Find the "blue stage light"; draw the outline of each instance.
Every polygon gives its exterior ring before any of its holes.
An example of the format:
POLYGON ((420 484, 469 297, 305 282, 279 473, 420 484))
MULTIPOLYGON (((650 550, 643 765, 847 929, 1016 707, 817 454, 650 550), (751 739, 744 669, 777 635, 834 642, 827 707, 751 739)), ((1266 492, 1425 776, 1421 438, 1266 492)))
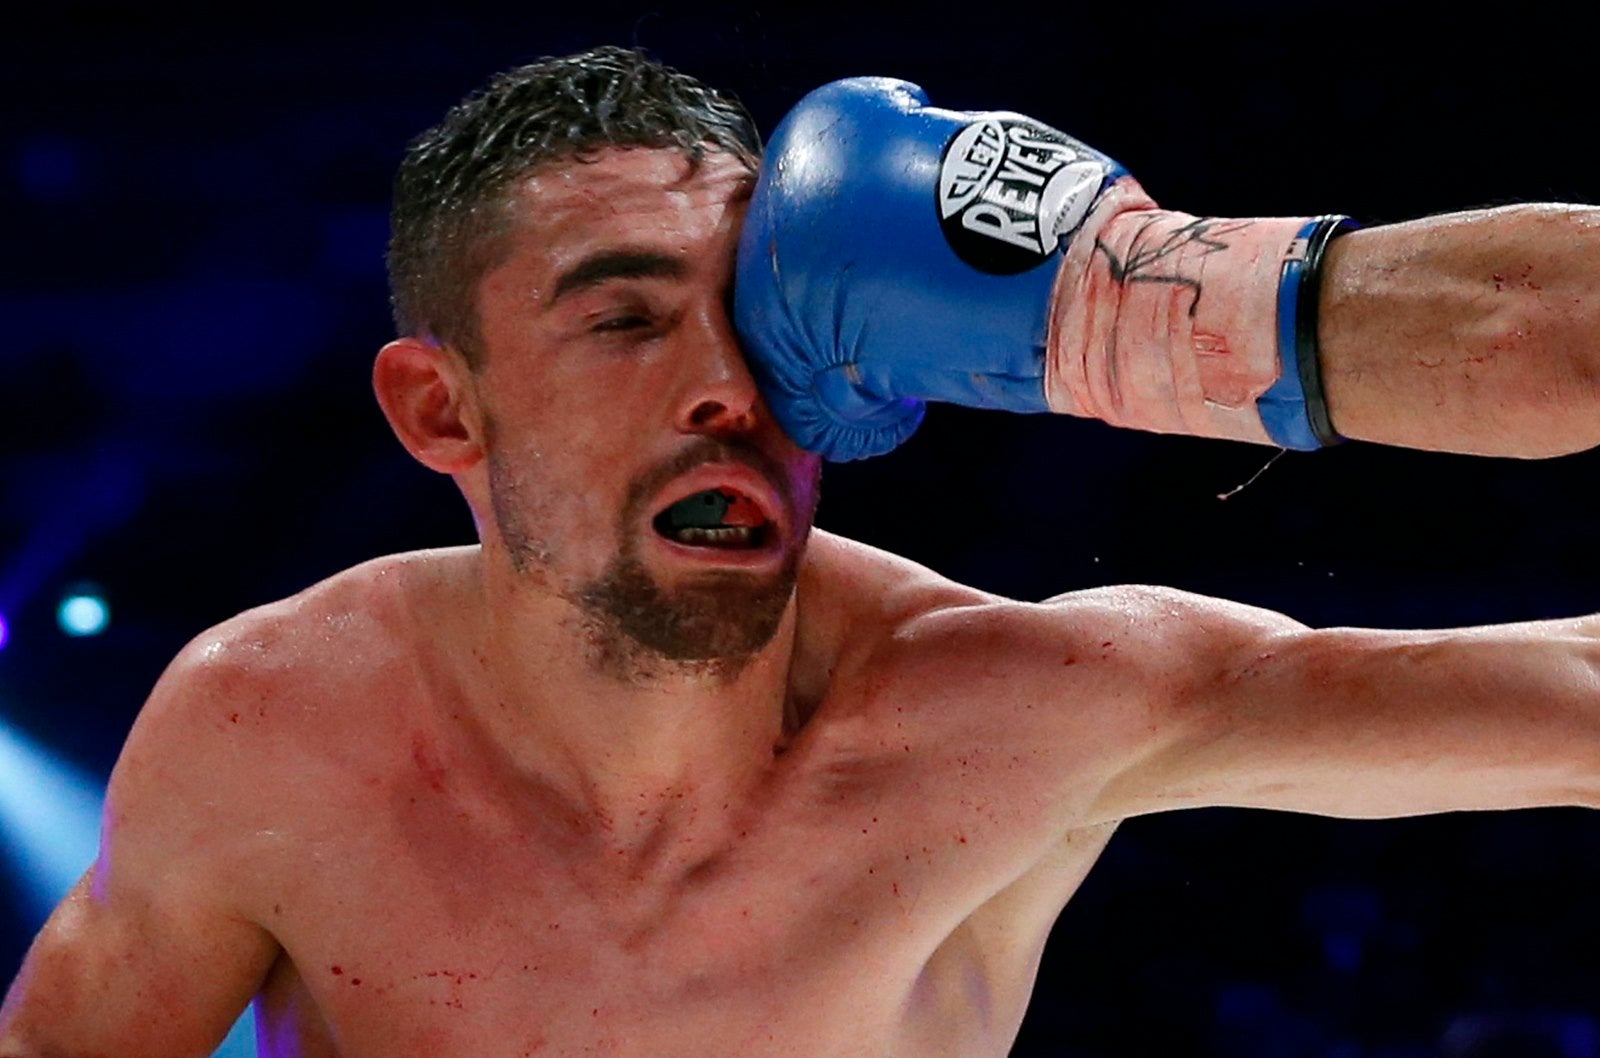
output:
POLYGON ((58 607, 57 614, 58 625, 65 634, 75 637, 94 636, 104 631, 109 622, 110 615, 109 606, 99 595, 79 590, 64 597, 58 607))
POLYGON ((4 616, 0 614, 0 649, 4 648, 9 638, 9 630, 4 616))
MULTIPOLYGON (((57 758, 0 721, 0 867, 14 875, 27 905, 11 909, 25 931, 34 933, 96 858, 104 799, 103 783, 57 758)), ((256 1054, 254 1016, 247 1010, 212 1058, 252 1058, 256 1054)))
POLYGON ((95 858, 103 796, 101 783, 45 752, 0 721, 0 844, 4 845, 6 867, 16 873, 38 925, 95 858))

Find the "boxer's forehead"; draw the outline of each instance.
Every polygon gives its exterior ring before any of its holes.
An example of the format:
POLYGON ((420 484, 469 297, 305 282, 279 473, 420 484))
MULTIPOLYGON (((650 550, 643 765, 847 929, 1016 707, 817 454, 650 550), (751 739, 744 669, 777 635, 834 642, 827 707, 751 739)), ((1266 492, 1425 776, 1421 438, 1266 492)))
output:
POLYGON ((689 253, 723 237, 741 216, 756 178, 743 162, 726 152, 708 149, 696 165, 679 149, 606 148, 586 157, 541 167, 515 185, 507 202, 512 246, 507 264, 551 278, 595 251, 615 244, 654 245, 666 252, 689 253))

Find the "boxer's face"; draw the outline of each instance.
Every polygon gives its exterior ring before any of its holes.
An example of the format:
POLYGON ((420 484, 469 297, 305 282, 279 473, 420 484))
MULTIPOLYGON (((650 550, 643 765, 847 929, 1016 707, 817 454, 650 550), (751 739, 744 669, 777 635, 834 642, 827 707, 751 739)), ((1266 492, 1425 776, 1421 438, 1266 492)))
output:
POLYGON ((735 247, 752 177, 737 159, 711 150, 694 170, 678 150, 606 149, 587 162, 548 165, 520 183, 512 192, 509 254, 480 284, 478 303, 485 358, 475 384, 488 425, 488 486, 495 524, 519 572, 530 582, 578 603, 611 660, 646 653, 679 661, 727 661, 747 657, 770 639, 787 604, 817 498, 818 460, 796 448, 773 422, 750 377, 728 317, 735 247))

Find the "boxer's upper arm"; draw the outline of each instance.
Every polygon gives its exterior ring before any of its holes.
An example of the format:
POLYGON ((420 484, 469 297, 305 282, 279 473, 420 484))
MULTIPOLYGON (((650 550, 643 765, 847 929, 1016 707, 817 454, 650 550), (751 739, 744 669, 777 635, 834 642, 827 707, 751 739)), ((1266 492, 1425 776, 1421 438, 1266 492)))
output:
MULTIPOLYGON (((1091 710, 1106 725, 1114 766, 1090 813, 1098 820, 1210 805, 1278 809, 1349 818, 1382 818, 1452 811, 1600 803, 1600 629, 1581 622, 1544 622, 1437 631, 1387 631, 1346 628, 1313 630, 1272 612, 1163 589, 1141 589, 1124 595, 1123 645, 1130 653, 1111 685, 1124 687, 1121 702, 1091 710)), ((1072 609, 1057 615, 1071 631, 1072 609)))
POLYGON ((983 749, 996 794, 1019 806, 1019 819, 1046 814, 1057 831, 1175 809, 1215 806, 1256 807, 1350 818, 1373 818, 1549 805, 1600 806, 1600 618, 1427 631, 1312 629, 1272 611, 1162 588, 1124 587, 1075 593, 1044 604, 1000 602, 937 609, 910 623, 896 636, 898 671, 911 673, 918 697, 952 704, 941 729, 970 763, 946 769, 969 786, 986 774, 971 763, 971 748, 983 749))
POLYGON ((0 1058, 142 1058, 175 1058, 210 1055, 247 1004, 278 952, 272 936, 239 913, 227 830, 233 786, 205 719, 224 694, 237 693, 236 665, 193 649, 180 656, 157 686, 128 739, 109 785, 99 858, 45 924, 31 948, 0 1012, 0 1058))

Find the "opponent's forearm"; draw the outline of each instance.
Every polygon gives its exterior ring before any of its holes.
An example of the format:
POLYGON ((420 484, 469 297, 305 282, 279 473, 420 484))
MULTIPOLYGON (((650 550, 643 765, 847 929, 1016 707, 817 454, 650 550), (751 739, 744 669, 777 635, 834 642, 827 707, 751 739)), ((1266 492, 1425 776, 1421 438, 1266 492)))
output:
POLYGON ((1333 242, 1325 265, 1319 331, 1322 377, 1333 427, 1346 437, 1417 448, 1522 457, 1556 456, 1600 445, 1600 209, 1565 205, 1527 205, 1446 215, 1353 232, 1333 242))

